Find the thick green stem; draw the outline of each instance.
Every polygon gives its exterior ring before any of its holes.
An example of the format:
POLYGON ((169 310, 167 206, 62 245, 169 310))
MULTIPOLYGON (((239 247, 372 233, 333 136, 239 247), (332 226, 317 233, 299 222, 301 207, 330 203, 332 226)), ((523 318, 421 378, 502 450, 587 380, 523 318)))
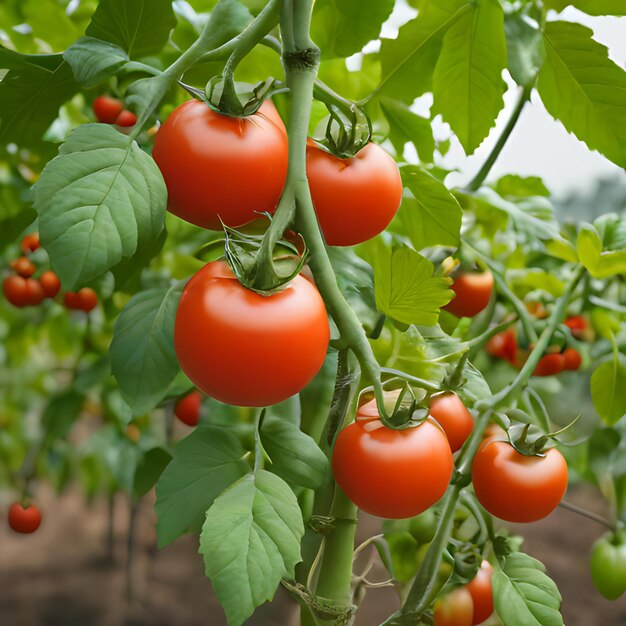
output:
POLYGON ((500 154, 518 121, 524 107, 529 100, 532 92, 532 87, 523 87, 518 100, 509 120, 502 132, 495 145, 485 162, 476 175, 467 186, 468 191, 474 191, 478 189, 487 177, 500 154))

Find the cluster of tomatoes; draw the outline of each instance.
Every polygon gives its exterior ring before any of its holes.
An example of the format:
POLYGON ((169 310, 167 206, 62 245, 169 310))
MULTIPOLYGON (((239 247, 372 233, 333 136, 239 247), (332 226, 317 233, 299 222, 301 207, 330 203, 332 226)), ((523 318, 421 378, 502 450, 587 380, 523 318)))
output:
MULTIPOLYGON (((33 278, 38 268, 28 256, 40 248, 39 236, 36 232, 24 236, 21 242, 21 250, 23 255, 11 263, 11 267, 15 273, 5 278, 3 282, 3 292, 8 302, 17 307, 38 306, 46 299, 54 299, 58 294, 61 288, 61 283, 57 275, 51 270, 44 271, 38 278, 33 278)), ((92 288, 83 288, 77 292, 65 292, 63 301, 68 309, 81 310, 88 313, 96 307, 98 302, 98 296, 92 288)))
POLYGON ((39 527, 41 523, 42 517, 41 513, 37 507, 31 503, 25 506, 21 503, 17 502, 10 506, 8 516, 8 522, 11 529, 18 533, 25 534, 30 534, 35 532, 39 527))
POLYGON ((101 123, 112 124, 122 127, 133 127, 137 121, 136 115, 130 111, 125 109, 122 101, 109 96, 103 95, 95 98, 93 102, 93 110, 97 120, 101 123))

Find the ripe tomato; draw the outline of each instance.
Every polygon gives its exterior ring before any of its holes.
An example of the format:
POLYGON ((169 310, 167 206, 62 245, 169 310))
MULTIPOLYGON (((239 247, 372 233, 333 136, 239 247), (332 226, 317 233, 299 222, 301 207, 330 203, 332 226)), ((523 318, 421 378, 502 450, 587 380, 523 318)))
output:
POLYGON ((97 120, 102 123, 113 124, 123 110, 123 104, 120 100, 107 96, 98 96, 93 102, 93 110, 97 120))
POLYGON ((27 257, 23 256, 11 262, 11 266, 16 272, 16 273, 25 278, 30 278, 36 271, 36 267, 34 263, 29 259, 27 257))
POLYGON ((137 116, 132 112, 127 110, 123 110, 115 120, 115 124, 122 127, 129 127, 134 126, 137 121, 137 116))
POLYGON ((10 506, 8 517, 9 526, 16 532, 26 534, 35 532, 39 527, 41 523, 41 514, 39 510, 36 506, 32 505, 24 507, 19 503, 15 503, 10 506))
POLYGON ((547 451, 543 457, 535 456, 526 456, 516 451, 510 443, 488 439, 479 449, 474 460, 472 470, 472 480, 477 498, 488 512, 504 521, 524 523, 536 521, 545 517, 553 511, 561 500, 567 488, 568 478, 567 464, 561 453, 553 448, 547 451))
POLYGON ((27 304, 32 306, 36 306, 42 303, 46 296, 42 287, 38 280, 30 278, 26 279, 26 286, 28 295, 27 297, 28 299, 27 304))
POLYGON ((585 317, 581 316, 571 316, 566 319, 564 323, 570 330, 572 335, 578 338, 582 335, 589 325, 585 317))
POLYGON ((91 311, 97 306, 98 302, 98 297, 95 291, 90 288, 86 287, 79 290, 78 294, 78 308, 83 311, 87 313, 91 311))
POLYGON ((563 371, 564 367, 564 358, 562 354, 558 353, 549 353, 542 356, 538 364, 533 372, 533 376, 542 376, 542 377, 555 375, 563 371))
POLYGON ((44 293, 47 298, 54 298, 58 293, 60 289, 61 285, 60 281, 57 275, 52 271, 45 271, 39 278, 39 282, 42 288, 44 293))
POLYGON ((39 236, 38 233, 31 233, 24 236, 21 242, 21 250, 24 255, 28 254, 37 250, 40 246, 39 236))
POLYGON ((562 353, 563 361, 563 370, 578 370, 582 363, 582 358, 579 352, 573 348, 568 348, 562 353))
POLYGON ((517 353, 517 342, 515 330, 511 328, 508 329, 495 335, 488 340, 485 346, 488 353, 492 356, 506 360, 514 364, 517 353))
POLYGON ((449 442, 452 452, 455 452, 461 448, 472 431, 474 423, 473 418, 471 414, 457 395, 452 392, 446 392, 432 397, 430 407, 430 415, 438 422, 445 432, 449 442))
POLYGON ((472 626, 473 622, 473 614, 474 608, 471 594, 466 588, 461 587, 454 590, 436 602, 434 614, 434 622, 435 626, 472 626))
POLYGON ((473 614, 472 625, 480 624, 490 617, 494 609, 491 578, 492 580, 493 569, 491 565, 488 561, 484 560, 474 579, 468 583, 465 587, 469 592, 472 598, 473 604, 473 614))
POLYGON ((29 290, 25 279, 20 276, 13 275, 4 279, 3 284, 3 292, 8 302, 17 307, 23 307, 29 305, 29 290))
POLYGON ((454 282, 451 288, 454 291, 455 295, 451 302, 446 305, 444 309, 458 317, 472 317, 476 315, 486 308, 489 303, 493 289, 494 280, 491 272, 487 270, 483 272, 472 272, 462 273, 454 277, 454 282))
POLYGON ((225 403, 242 406, 268 406, 286 399, 304 388, 320 369, 326 355, 330 336, 328 320, 323 300, 314 285, 304 277, 298 276, 282 291, 265 297, 245 288, 238 282, 226 262, 216 261, 208 264, 191 278, 183 292, 177 312, 175 327, 175 349, 182 369, 197 387, 207 395, 225 403))
POLYGON ((443 429, 430 418, 419 425, 401 430, 389 429, 381 423, 373 401, 360 407, 357 412, 357 420, 341 430, 335 442, 332 457, 332 466, 336 481, 353 503, 366 512, 384 518, 399 519, 413 517, 420 514, 438 501, 445 492, 451 477, 453 466, 452 453, 443 429))
POLYGON ((370 142, 352 158, 341 159, 325 151, 309 140, 307 148, 307 174, 314 206, 321 229, 329 245, 343 246, 356 245, 372 238, 384 230, 394 217, 401 203, 403 187, 398 167, 392 157, 378 145, 370 142))
POLYGON ((202 394, 198 391, 193 391, 176 402, 174 411, 176 416, 180 421, 189 426, 195 426, 200 422, 201 410, 202 394))
POLYGON ((153 156, 163 175, 168 191, 168 209, 186 221, 208 229, 221 230, 220 218, 227 226, 238 227, 258 217, 260 212, 274 212, 283 189, 286 177, 288 157, 288 146, 286 130, 272 103, 266 100, 256 114, 243 118, 228 117, 215 112, 202 102, 191 100, 176 108, 161 127, 155 138, 153 156))
POLYGON ((607 534, 596 541, 592 548, 590 565, 593 584, 600 594, 610 600, 615 600, 622 596, 626 589, 626 543, 617 535, 607 534))
POLYGON ((77 292, 66 292, 64 295, 64 304, 68 309, 75 310, 79 309, 79 298, 77 292))

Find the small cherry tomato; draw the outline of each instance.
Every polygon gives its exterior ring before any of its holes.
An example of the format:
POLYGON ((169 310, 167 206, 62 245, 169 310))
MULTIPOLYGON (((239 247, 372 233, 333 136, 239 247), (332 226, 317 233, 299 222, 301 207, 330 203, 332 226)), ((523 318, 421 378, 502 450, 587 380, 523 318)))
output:
POLYGON ((511 328, 508 329, 495 335, 488 340, 485 346, 487 352, 492 356, 506 360, 514 364, 517 353, 517 342, 515 330, 511 328))
POLYGON ((485 509, 491 514, 503 520, 518 523, 527 523, 539 520, 550 514, 560 502, 567 488, 568 478, 567 464, 562 454, 555 448, 549 449, 544 456, 526 456, 516 451, 510 443, 491 439, 486 441, 480 446, 473 462, 472 471, 472 480, 477 498, 485 509))
POLYGON ((471 272, 461 273, 454 277, 454 282, 451 287, 455 294, 454 298, 443 308, 458 317, 472 317, 476 315, 486 308, 489 303, 493 289, 494 280, 491 272, 487 270, 483 272, 471 272))
POLYGON ((341 246, 357 245, 374 237, 384 230, 394 217, 401 203, 403 187, 398 167, 393 158, 381 147, 373 143, 366 144, 353 158, 343 159, 333 155, 320 148, 310 140, 307 146, 307 174, 314 206, 321 229, 328 245, 341 246))
POLYGON ((39 278, 39 282, 47 298, 54 298, 58 293, 61 287, 60 281, 57 275, 52 271, 45 271, 39 278))
POLYGON ((573 348, 568 348, 562 353, 564 368, 566 370, 570 370, 574 371, 579 369, 582 363, 582 358, 579 352, 573 348))
POLYGON ((64 295, 64 304, 68 309, 75 310, 79 309, 79 298, 77 292, 66 292, 64 295))
POLYGON ((335 442, 332 457, 332 466, 336 481, 353 503, 366 512, 384 518, 399 519, 413 517, 423 512, 437 502, 445 492, 452 474, 453 460, 449 444, 442 427, 429 418, 418 425, 400 430, 386 428, 378 418, 374 400, 358 408, 356 421, 341 430, 335 442))
POLYGON ((461 448, 471 433, 474 425, 473 417, 458 396, 452 392, 445 392, 431 397, 430 410, 430 415, 440 424, 447 436, 452 452, 455 452, 461 448))
POLYGON ((558 353, 549 353, 542 356, 533 372, 533 376, 545 377, 555 375, 563 371, 564 367, 564 359, 562 354, 558 353))
POLYGON ((28 293, 28 305, 33 306, 37 306, 42 303, 46 296, 44 291, 39 281, 29 277, 26 281, 26 286, 28 293))
POLYGON ((116 120, 123 110, 123 104, 120 100, 107 96, 98 96, 93 102, 93 110, 97 120, 102 123, 112 124, 116 122, 116 120))
POLYGON ((491 578, 492 580, 493 569, 491 565, 488 561, 484 560, 474 579, 468 583, 465 587, 469 592, 473 601, 473 614, 472 625, 474 626, 482 623, 488 619, 492 614, 494 609, 491 578))
POLYGON ((115 120, 115 124, 122 127, 130 127, 135 125, 137 121, 137 116, 132 112, 127 110, 123 110, 115 120))
POLYGON ((39 236, 38 233, 31 233, 24 236, 21 242, 21 250, 24 255, 26 255, 37 250, 40 246, 39 236))
POLYGON ((31 277, 36 271, 36 267, 34 263, 28 258, 23 256, 11 262, 11 266, 16 272, 16 273, 25 278, 31 277))
POLYGON ((201 410, 202 394, 198 391, 193 391, 177 401, 174 411, 177 418, 186 425, 193 427, 199 423, 201 415, 201 410))
POLYGON ((98 297, 95 291, 90 288, 86 287, 79 290, 77 294, 78 298, 78 308, 83 311, 87 313, 91 311, 97 306, 98 302, 98 297))
POLYGON ((566 319, 564 323, 570 330, 572 335, 577 338, 580 338, 589 325, 585 317, 581 316, 571 316, 566 319))
POLYGON ((3 284, 3 292, 8 302, 17 307, 23 308, 29 304, 29 290, 26 281, 23 277, 13 275, 4 279, 3 284))
POLYGON ((34 532, 40 527, 42 515, 36 506, 32 505, 24 507, 19 503, 15 503, 10 506, 8 517, 9 526, 16 532, 24 534, 29 534, 34 532))
POLYGON ((473 614, 474 608, 471 594, 466 588, 461 587, 454 590, 436 602, 434 613, 434 622, 435 626, 472 626, 473 622, 473 614))

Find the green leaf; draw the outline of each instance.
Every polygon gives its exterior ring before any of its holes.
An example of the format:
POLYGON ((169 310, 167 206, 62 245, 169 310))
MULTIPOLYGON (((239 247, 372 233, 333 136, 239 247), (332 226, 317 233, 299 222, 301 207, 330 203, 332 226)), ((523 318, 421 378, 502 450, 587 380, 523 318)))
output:
POLYGON ((441 114, 444 120, 449 123, 467 153, 471 155, 487 136, 503 106, 503 95, 507 87, 502 77, 502 72, 506 65, 507 58, 503 10, 497 0, 479 0, 452 26, 444 37, 442 49, 434 71, 433 80, 434 111, 441 114))
POLYGON ((534 176, 524 177, 517 175, 510 174, 502 177, 495 183, 495 189, 500 196, 504 197, 525 198, 535 196, 541 196, 550 197, 550 192, 544 184, 541 178, 534 176))
POLYGON ((413 197, 404 199, 399 213, 401 221, 407 234, 416 250, 436 245, 457 246, 459 241, 462 217, 462 210, 457 200, 444 185, 428 173, 415 166, 402 167, 402 177, 404 186, 409 189, 413 197))
POLYGON ((601 238, 597 231, 593 226, 583 223, 578 234, 577 243, 577 251, 580 261, 589 272, 593 276, 597 278, 607 278, 619 274, 626 274, 626 251, 622 250, 618 251, 611 251, 603 252, 601 238))
POLYGON ((80 413, 86 397, 81 393, 71 390, 55 396, 50 400, 43 413, 42 418, 42 425, 47 443, 65 437, 80 413))
POLYGON ((0 184, 0 251, 2 251, 8 246, 14 244, 19 236, 36 218, 36 214, 34 210, 26 204, 24 197, 25 193, 16 182, 11 180, 6 184, 0 184))
POLYGON ((245 451, 237 437, 225 428, 200 423, 190 435, 178 443, 174 452, 174 458, 164 471, 156 486, 157 499, 156 504, 158 541, 161 548, 186 533, 200 531, 205 518, 205 514, 215 499, 227 488, 249 472, 249 466, 243 459, 245 451))
POLYGON ((260 432, 262 444, 272 463, 272 470, 289 483, 315 489, 322 485, 329 469, 328 459, 313 439, 302 431, 295 425, 279 417, 267 414, 262 423, 262 427, 260 432))
POLYGON ((133 141, 110 126, 102 124, 87 124, 76 129, 61 147, 58 156, 48 163, 35 187, 35 208, 39 215, 39 225, 42 244, 50 256, 52 266, 66 289, 71 290, 99 277, 122 261, 153 245, 163 229, 167 193, 161 174, 153 160, 133 141))
POLYGON ((285 577, 293 578, 295 565, 300 561, 300 541, 304 532, 301 512, 294 494, 285 482, 274 474, 261 470, 242 479, 217 498, 207 513, 200 540, 200 552, 204 557, 206 573, 211 580, 213 588, 226 614, 229 626, 240 626, 254 612, 255 608, 273 597, 281 579, 285 577))
POLYGON ((416 18, 401 27, 396 39, 382 38, 380 56, 382 68, 381 82, 373 94, 380 96, 385 95, 410 103, 418 96, 431 89, 432 76, 441 47, 442 38, 448 29, 470 11, 472 4, 467 0, 441 0, 426 3, 416 18))
POLYGON ((506 557, 502 570, 495 571, 492 577, 493 594, 496 613, 507 626, 563 626, 563 619, 560 613, 561 596, 555 583, 546 575, 544 566, 537 560, 523 553, 513 553, 506 557))
POLYGON ((114 75, 123 66, 129 61, 127 53, 122 49, 114 44, 87 36, 79 39, 64 53, 63 57, 71 65, 75 80, 84 87, 90 87, 114 75))
POLYGON ((65 49, 82 34, 82 29, 77 26, 67 14, 64 5, 56 0, 21 0, 21 13, 24 21, 30 27, 32 36, 44 41, 48 44, 46 48, 55 51, 60 51, 65 49))
POLYGON ((617 353, 612 359, 604 362, 595 370, 591 377, 591 393, 594 406, 601 419, 609 426, 616 424, 626 413, 626 365, 621 357, 617 353))
POLYGON ((431 163, 433 159, 435 145, 430 120, 414 113, 401 101, 383 97, 380 101, 381 108, 390 125, 390 132, 389 137, 400 157, 402 156, 404 144, 408 141, 414 145, 421 161, 431 163))
POLYGON ((317 0, 314 5, 311 26, 311 36, 321 50, 323 58, 347 57, 359 51, 370 41, 379 37, 382 24, 387 20, 394 7, 394 0, 378 0, 374 2, 362 2, 362 0, 317 0))
POLYGON ((573 263, 578 263, 578 255, 574 246, 568 241, 564 239, 556 239, 546 243, 546 250, 551 256, 573 263))
POLYGON ((172 459, 171 455, 168 451, 161 447, 156 447, 147 451, 139 462, 135 472, 133 490, 135 497, 141 497, 147 493, 156 483, 172 459))
POLYGON ((546 8, 550 8, 560 12, 566 7, 570 5, 590 15, 598 16, 607 15, 623 16, 626 15, 626 4, 621 0, 546 0, 545 4, 546 8))
POLYGON ((537 24, 526 15, 519 13, 513 13, 505 15, 505 31, 507 47, 508 65, 509 72, 516 83, 522 86, 530 86, 534 84, 543 62, 545 53, 542 33, 537 24))
POLYGON ((608 49, 592 39, 593 32, 584 26, 568 22, 547 22, 544 35, 546 58, 539 76, 537 87, 545 107, 554 118, 561 121, 566 130, 573 133, 591 149, 599 151, 621 167, 626 167, 626 99, 624 95, 626 88, 626 73, 608 57, 608 49))
POLYGON ((135 415, 140 415, 154 408, 166 395, 168 387, 175 378, 179 370, 179 366, 174 348, 174 329, 176 313, 183 285, 179 283, 167 289, 152 289, 138 293, 126 305, 116 321, 110 349, 111 370, 118 383, 123 396, 135 415))
POLYGON ((429 260, 407 246, 397 247, 391 250, 381 245, 375 263, 375 293, 377 306, 381 312, 398 321, 407 324, 417 324, 431 326, 437 323, 439 309, 450 301, 453 295, 449 288, 451 281, 446 278, 434 276, 434 266, 429 260))
POLYGON ((139 58, 158 53, 167 42, 170 31, 176 26, 176 20, 171 0, 100 0, 98 6, 86 31, 88 36, 110 42, 118 46, 127 52, 130 58, 139 58))

